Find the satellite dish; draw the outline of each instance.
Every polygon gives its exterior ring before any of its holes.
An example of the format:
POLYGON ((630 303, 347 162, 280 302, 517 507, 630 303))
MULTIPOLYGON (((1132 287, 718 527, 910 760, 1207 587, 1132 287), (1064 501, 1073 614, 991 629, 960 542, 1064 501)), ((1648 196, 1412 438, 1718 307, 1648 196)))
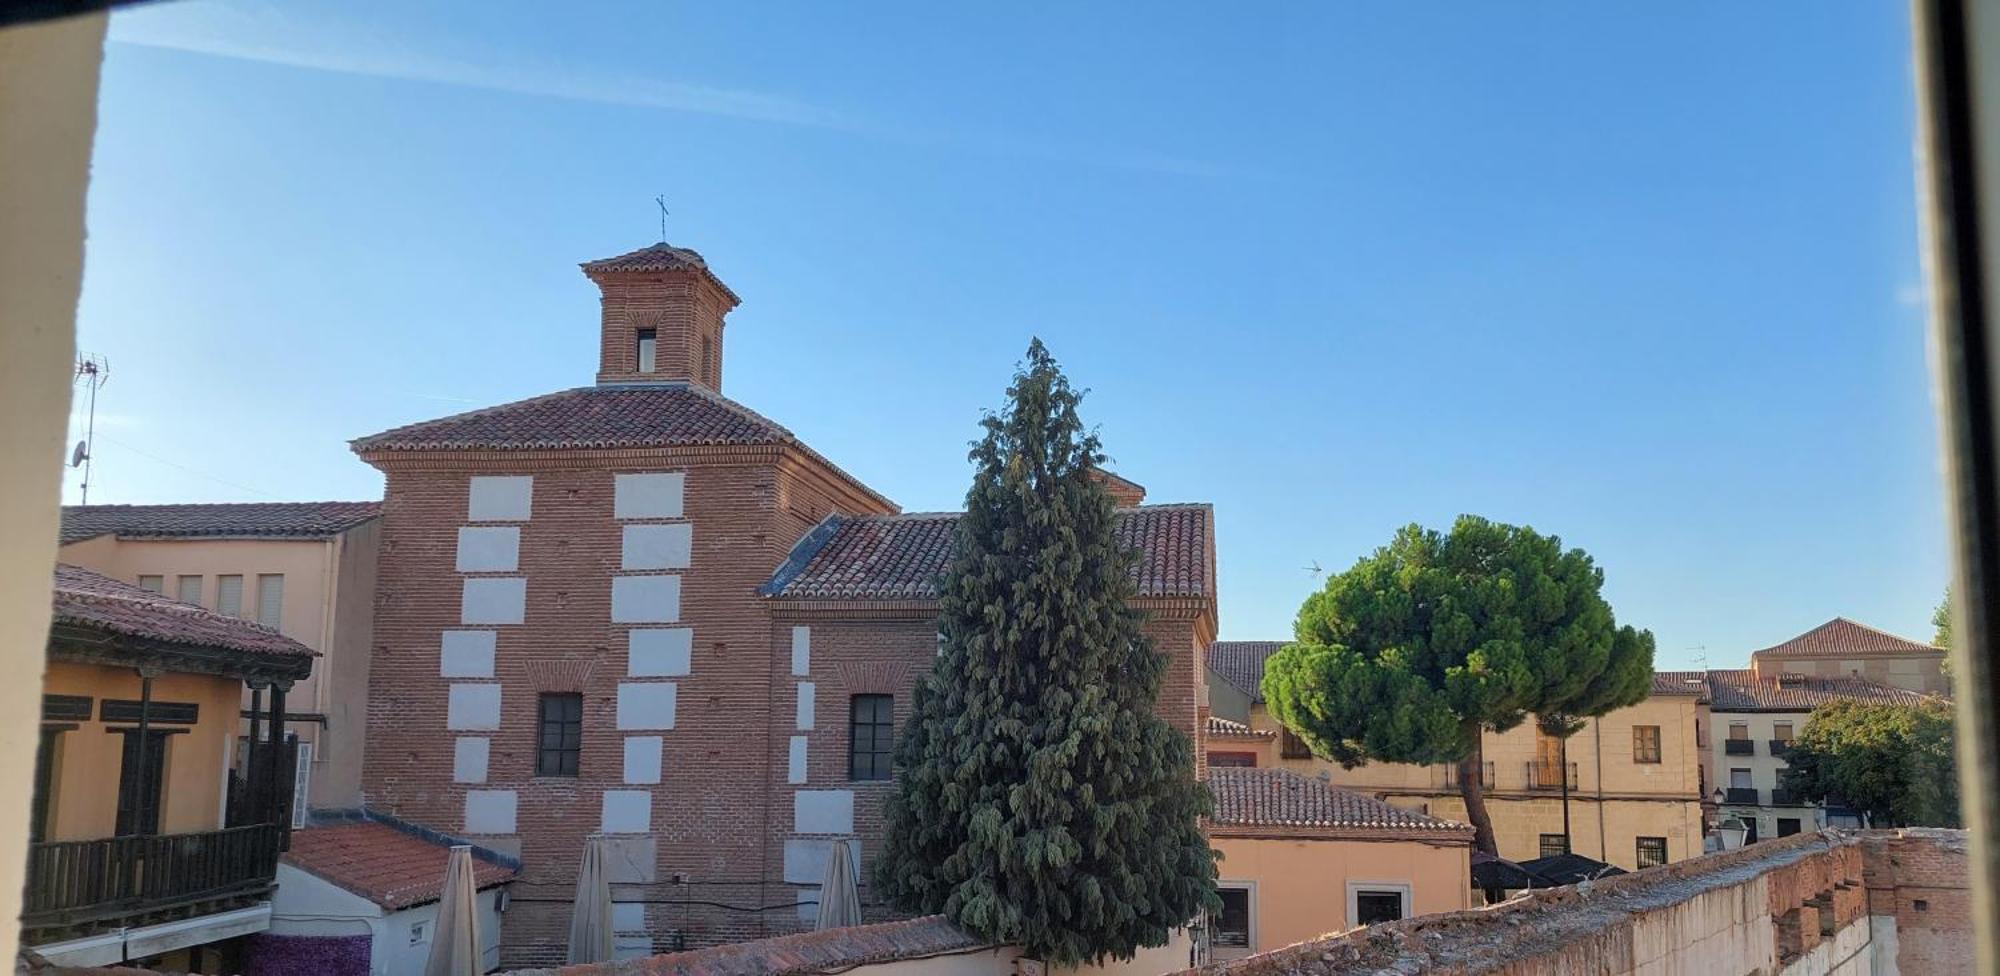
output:
POLYGON ((86 441, 79 440, 73 451, 70 463, 73 468, 80 466, 89 458, 89 454, 86 441))

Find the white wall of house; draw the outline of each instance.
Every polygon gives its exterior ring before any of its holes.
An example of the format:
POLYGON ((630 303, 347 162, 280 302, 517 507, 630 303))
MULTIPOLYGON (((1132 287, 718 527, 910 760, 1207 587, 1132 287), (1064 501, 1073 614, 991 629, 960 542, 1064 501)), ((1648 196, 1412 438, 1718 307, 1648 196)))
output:
MULTIPOLYGON (((370 973, 376 976, 395 976, 422 971, 434 936, 438 902, 432 902, 389 913, 370 900, 358 896, 296 867, 280 863, 270 929, 271 934, 298 936, 372 936, 370 973)), ((487 970, 498 967, 502 915, 499 908, 500 887, 479 893, 477 914, 483 962, 487 970)))

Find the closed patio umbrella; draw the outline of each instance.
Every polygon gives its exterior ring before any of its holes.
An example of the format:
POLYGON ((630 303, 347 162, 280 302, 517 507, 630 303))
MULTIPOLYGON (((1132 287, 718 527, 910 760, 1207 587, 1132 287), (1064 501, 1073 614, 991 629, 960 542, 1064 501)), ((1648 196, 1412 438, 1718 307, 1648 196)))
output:
POLYGON ((861 910, 851 848, 847 841, 837 841, 832 844, 821 889, 816 929, 823 930, 857 925, 861 924, 861 910))
POLYGON ((574 964, 610 961, 613 957, 613 939, 610 891, 606 867, 605 838, 600 834, 593 834, 586 839, 579 869, 575 902, 569 937, 567 963, 574 964))
POLYGON ((458 845, 450 849, 432 944, 424 969, 424 976, 479 976, 483 971, 477 915, 477 893, 470 846, 458 845))

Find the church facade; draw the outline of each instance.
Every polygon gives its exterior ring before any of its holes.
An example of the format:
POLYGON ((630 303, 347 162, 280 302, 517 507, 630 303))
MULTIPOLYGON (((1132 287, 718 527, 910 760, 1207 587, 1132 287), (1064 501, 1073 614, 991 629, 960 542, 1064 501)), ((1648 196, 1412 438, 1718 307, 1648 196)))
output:
MULTIPOLYGON (((593 832, 608 835, 622 951, 639 954, 781 934, 811 925, 814 894, 833 840, 848 840, 864 864, 879 844, 881 800, 893 784, 887 756, 917 678, 937 654, 935 582, 951 551, 955 513, 908 514, 772 421, 721 395, 725 318, 739 300, 694 251, 661 244, 582 266, 601 291, 600 365, 595 384, 360 437, 351 448, 386 477, 369 691, 365 806, 519 857, 522 867, 506 912, 501 961, 510 966, 561 962, 582 841, 593 832)), ((1124 539, 1140 553, 1135 576, 1149 634, 1170 663, 1158 708, 1199 743, 1207 712, 1202 652, 1216 635, 1214 519, 1208 505, 1144 505, 1143 488, 1106 473, 1124 539)), ((864 887, 863 900, 872 919, 890 914, 864 887)))

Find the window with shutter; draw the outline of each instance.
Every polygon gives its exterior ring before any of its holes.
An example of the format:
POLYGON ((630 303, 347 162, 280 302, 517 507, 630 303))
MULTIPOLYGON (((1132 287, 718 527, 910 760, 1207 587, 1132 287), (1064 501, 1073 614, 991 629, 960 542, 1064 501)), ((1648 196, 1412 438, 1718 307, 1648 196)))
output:
POLYGON ((258 578, 258 595, 257 618, 258 622, 274 629, 281 628, 284 586, 284 576, 280 574, 260 574, 258 578))
POLYGON ((217 588, 215 610, 220 613, 232 616, 242 616, 243 577, 239 575, 223 575, 217 577, 217 588))
POLYGON ((202 595, 203 585, 203 577, 199 575, 182 575, 177 578, 177 594, 176 599, 180 602, 196 605, 203 605, 202 595))

